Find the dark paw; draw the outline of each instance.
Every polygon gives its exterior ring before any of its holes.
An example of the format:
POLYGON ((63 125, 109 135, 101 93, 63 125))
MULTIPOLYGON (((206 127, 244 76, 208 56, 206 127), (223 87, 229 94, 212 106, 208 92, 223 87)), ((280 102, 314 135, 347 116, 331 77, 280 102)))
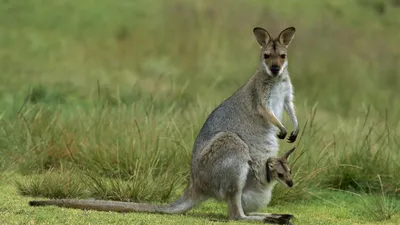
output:
POLYGON ((280 139, 285 139, 285 138, 287 134, 287 132, 285 131, 282 132, 282 131, 276 136, 280 139))
POLYGON ((291 224, 290 220, 295 217, 294 216, 290 214, 273 214, 270 216, 265 217, 264 222, 264 223, 277 224, 292 225, 292 222, 291 224))
POLYGON ((295 135, 293 131, 288 138, 287 137, 288 143, 292 143, 296 141, 297 135, 296 133, 295 135))
POLYGON ((276 214, 279 216, 288 220, 295 218, 294 217, 294 215, 290 214, 276 214))

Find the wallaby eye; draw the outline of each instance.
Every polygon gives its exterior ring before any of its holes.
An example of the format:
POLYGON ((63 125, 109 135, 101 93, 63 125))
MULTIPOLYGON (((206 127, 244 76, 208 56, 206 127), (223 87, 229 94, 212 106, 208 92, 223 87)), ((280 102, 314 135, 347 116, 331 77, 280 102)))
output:
POLYGON ((264 59, 267 59, 271 56, 268 54, 264 54, 263 57, 264 55, 264 59))
POLYGON ((284 58, 285 60, 286 56, 285 54, 281 54, 280 56, 283 60, 284 58))
POLYGON ((278 173, 278 177, 281 178, 283 178, 283 174, 282 173, 278 173))

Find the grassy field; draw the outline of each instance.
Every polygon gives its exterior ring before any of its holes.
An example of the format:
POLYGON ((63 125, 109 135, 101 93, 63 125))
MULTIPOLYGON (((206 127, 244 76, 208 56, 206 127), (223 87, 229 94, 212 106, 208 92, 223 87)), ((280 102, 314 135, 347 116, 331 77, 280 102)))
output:
MULTIPOLYGON (((0 186, 0 209, 2 216, 0 219, 0 223, 5 224, 172 224, 247 224, 243 222, 226 221, 226 205, 213 201, 209 201, 184 215, 163 215, 135 213, 125 214, 106 212, 85 211, 52 207, 40 208, 35 208, 27 206, 26 202, 34 198, 20 196, 11 184, 17 179, 22 179, 19 175, 7 173, 0 178, 2 182, 0 186)), ((380 213, 379 208, 373 208, 376 213, 366 210, 366 204, 376 205, 380 199, 370 196, 357 196, 353 194, 337 191, 330 191, 312 190, 314 198, 306 201, 297 201, 293 203, 288 202, 269 207, 270 211, 285 213, 292 213, 296 216, 292 222, 297 225, 305 225, 309 224, 324 225, 373 224, 400 224, 400 215, 394 215, 390 220, 379 217, 386 213, 391 214, 391 209, 380 213)), ((394 200, 392 204, 400 204, 400 200, 394 200)), ((258 224, 256 223, 246 223, 249 224, 258 224)))
MULTIPOLYGON (((258 66, 258 45, 252 33, 253 26, 263 26, 275 35, 286 26, 296 26, 297 33, 289 49, 289 69, 296 94, 295 102, 302 135, 296 143, 298 147, 290 161, 294 175, 295 186, 291 190, 277 185, 268 212, 295 214, 295 224, 399 224, 400 154, 399 150, 400 104, 398 88, 400 84, 400 46, 400 0, 329 1, 271 0, 200 1, 184 0, 160 1, 118 0, 110 1, 46 0, 0 1, 0 200, 1 223, 12 224, 97 223, 172 224, 199 224, 218 223, 226 218, 226 205, 209 202, 185 216, 166 216, 142 214, 125 215, 50 208, 29 208, 26 203, 34 197, 49 198, 96 198, 129 201, 169 202, 175 199, 186 183, 193 143, 200 128, 211 111, 249 79, 258 66)), ((293 128, 285 115, 284 122, 289 131, 293 128)), ((281 149, 286 150, 292 146, 282 142, 281 149)))

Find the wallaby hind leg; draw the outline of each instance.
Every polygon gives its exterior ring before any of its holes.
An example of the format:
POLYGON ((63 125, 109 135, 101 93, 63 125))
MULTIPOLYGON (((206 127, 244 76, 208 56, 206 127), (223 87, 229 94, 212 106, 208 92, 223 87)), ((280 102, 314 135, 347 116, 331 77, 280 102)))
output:
POLYGON ((227 199, 228 207, 228 215, 230 220, 241 220, 254 221, 258 221, 262 222, 264 219, 264 217, 262 216, 246 216, 244 213, 241 203, 241 191, 237 191, 239 192, 234 193, 227 199))
MULTIPOLYGON (((204 148, 202 152, 199 166, 199 170, 204 172, 195 175, 200 180, 207 181, 202 184, 203 186, 206 182, 208 185, 203 187, 203 191, 212 192, 217 199, 226 200, 228 204, 228 217, 232 220, 240 220, 246 218, 243 209, 241 200, 242 196, 242 191, 245 186, 250 168, 249 163, 251 160, 248 147, 241 138, 234 133, 228 132, 220 132, 210 141, 209 145, 204 148)), ((259 217, 258 220, 262 221, 263 217, 259 217)))
POLYGON ((237 193, 229 198, 228 201, 228 209, 229 219, 234 220, 255 221, 266 223, 275 224, 291 224, 289 220, 293 218, 293 215, 289 214, 267 214, 269 213, 261 214, 251 214, 247 216, 244 213, 241 204, 241 200, 240 193, 237 193))
POLYGON ((240 171, 241 175, 235 180, 232 180, 232 182, 228 189, 227 188, 226 192, 228 207, 228 216, 230 220, 239 220, 256 221, 260 221, 260 222, 264 221, 264 217, 262 216, 246 216, 243 210, 242 201, 242 194, 244 186, 245 186, 246 180, 245 178, 249 171, 249 167, 247 163, 241 167, 237 167, 235 168, 242 170, 240 171))
POLYGON ((233 195, 228 198, 228 211, 229 219, 234 220, 256 221, 257 221, 265 223, 278 224, 291 224, 289 220, 293 218, 293 215, 289 214, 272 214, 264 213, 266 214, 256 213, 252 213, 247 216, 244 214, 241 203, 241 192, 237 192, 237 193, 233 195))

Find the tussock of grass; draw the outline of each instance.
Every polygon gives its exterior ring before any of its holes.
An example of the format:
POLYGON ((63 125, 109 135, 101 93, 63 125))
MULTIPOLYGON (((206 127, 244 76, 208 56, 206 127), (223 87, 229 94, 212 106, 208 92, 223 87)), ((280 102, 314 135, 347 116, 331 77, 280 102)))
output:
MULTIPOLYGON (((394 216, 400 212, 400 205, 398 200, 396 197, 396 193, 391 190, 386 190, 381 178, 379 173, 376 178, 380 186, 380 192, 376 193, 369 190, 365 189, 359 184, 359 191, 357 192, 347 191, 343 191, 357 197, 356 201, 357 203, 352 211, 358 216, 382 222, 386 220, 390 220, 394 216)), ((342 190, 339 191, 343 192, 342 190)))
POLYGON ((327 177, 325 183, 335 188, 350 190, 356 190, 360 188, 374 192, 380 192, 382 183, 378 182, 376 177, 379 173, 386 186, 384 188, 395 193, 399 184, 400 175, 396 172, 399 169, 397 161, 400 157, 398 150, 398 145, 396 141, 396 134, 391 133, 396 130, 386 122, 388 121, 376 122, 372 121, 370 124, 366 124, 368 119, 368 113, 364 121, 362 126, 356 127, 356 131, 351 133, 353 141, 342 141, 351 134, 346 132, 341 131, 335 134, 337 140, 334 145, 335 151, 335 156, 330 157, 336 159, 327 173, 327 177))
MULTIPOLYGON (((154 201, 167 201, 174 195, 176 190, 184 185, 187 177, 190 160, 190 149, 187 144, 188 139, 192 142, 193 136, 181 136, 185 129, 192 129, 192 126, 178 125, 176 121, 165 121, 162 115, 155 116, 154 112, 146 115, 133 108, 126 108, 114 109, 105 106, 86 115, 71 123, 60 114, 46 115, 42 109, 34 110, 27 108, 13 126, 18 126, 25 130, 26 134, 22 134, 19 138, 28 137, 27 142, 20 142, 19 149, 29 148, 15 159, 19 162, 19 171, 25 174, 45 173, 49 169, 60 170, 63 164, 70 165, 88 178, 85 187, 87 192, 94 196, 109 199, 137 201, 149 200, 154 201), (132 120, 131 114, 140 114, 132 120), (109 120, 110 116, 117 120, 109 120)), ((32 193, 36 192, 37 186, 44 182, 35 183, 31 185, 18 186, 26 193, 30 193, 26 189, 33 188, 32 193)), ((42 195, 49 197, 58 197, 50 190, 42 189, 42 195)), ((65 192, 71 192, 69 196, 79 197, 79 193, 72 189, 65 192)), ((51 176, 47 176, 46 180, 52 179, 51 176)), ((75 182, 82 182, 81 178, 75 182)), ((60 196, 67 196, 63 192, 60 196)))
POLYGON ((400 211, 400 207, 398 203, 393 196, 377 195, 365 195, 360 197, 362 202, 361 206, 358 207, 362 214, 369 218, 373 218, 374 220, 379 221, 390 220, 395 215, 399 213, 400 211))
POLYGON ((67 170, 63 169, 58 171, 54 170, 50 170, 42 174, 38 174, 24 177, 24 179, 19 179, 15 181, 16 186, 20 194, 38 197, 57 198, 71 198, 84 197, 88 196, 87 190, 83 179, 81 174, 72 170, 67 170))
POLYGON ((167 202, 176 198, 177 191, 182 185, 182 175, 177 175, 172 181, 170 176, 163 176, 152 178, 150 173, 148 177, 142 176, 137 177, 133 176, 129 179, 107 178, 96 176, 89 176, 90 178, 86 182, 92 196, 100 199, 104 199, 121 201, 144 202, 156 201, 159 202, 167 202))

